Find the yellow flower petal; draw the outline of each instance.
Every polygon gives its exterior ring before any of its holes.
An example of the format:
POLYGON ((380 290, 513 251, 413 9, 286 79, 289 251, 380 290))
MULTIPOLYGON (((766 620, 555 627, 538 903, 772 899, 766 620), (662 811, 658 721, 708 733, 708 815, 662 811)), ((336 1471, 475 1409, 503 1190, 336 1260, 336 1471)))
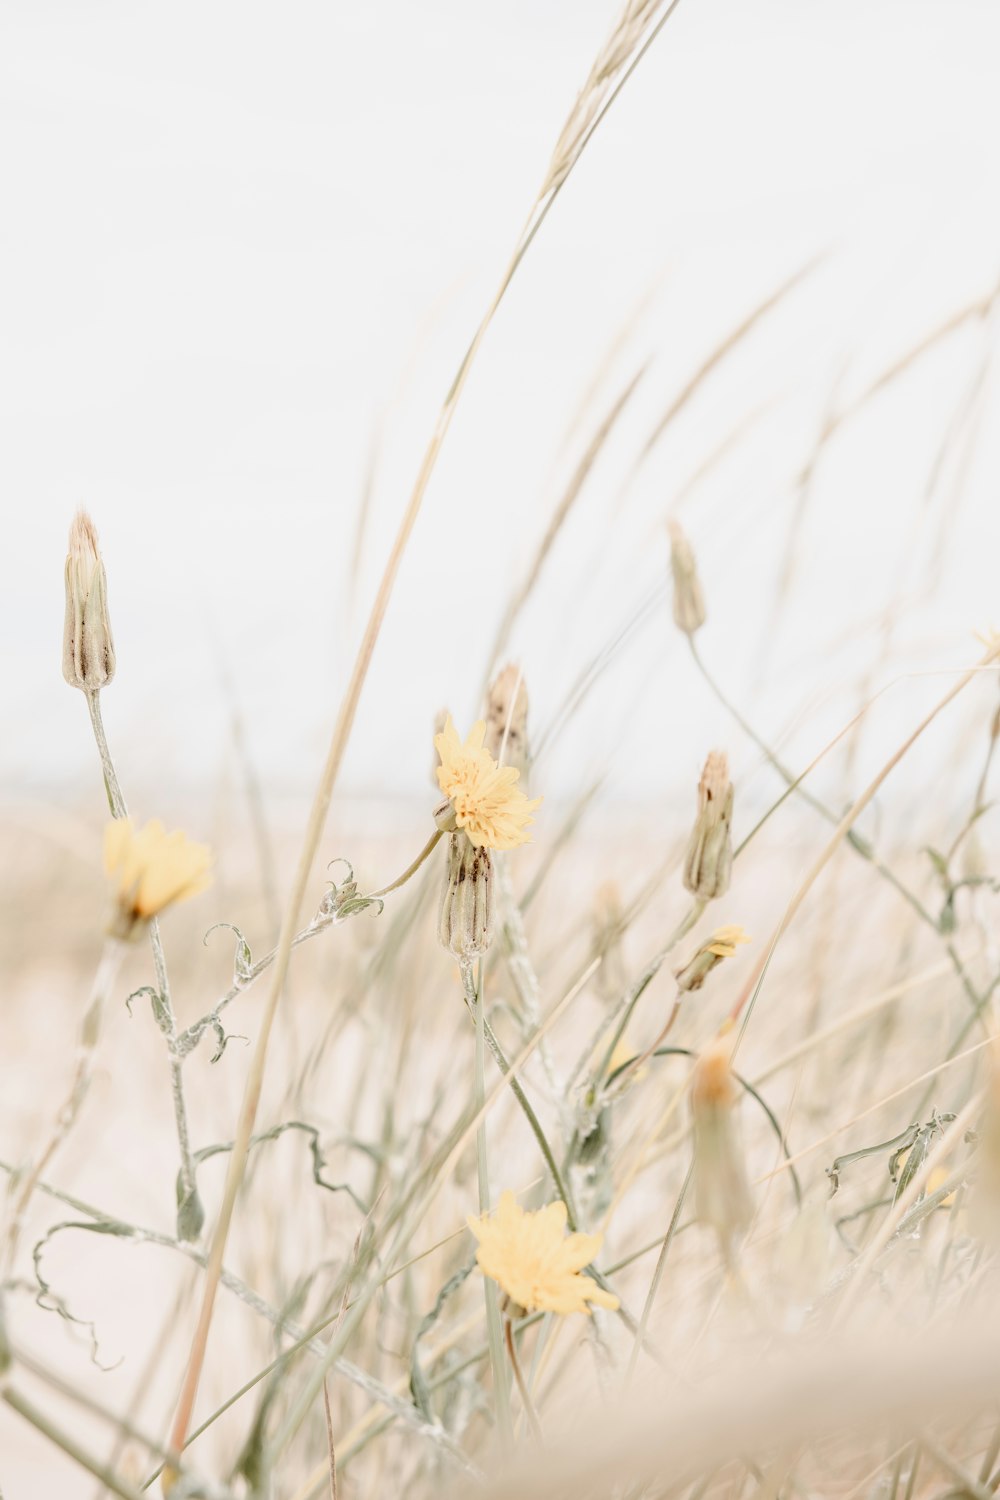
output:
POLYGON ((502 850, 514 848, 528 841, 527 829, 533 821, 531 815, 542 799, 529 800, 517 784, 520 773, 514 766, 499 767, 484 746, 486 726, 482 719, 475 724, 463 746, 450 715, 442 732, 433 739, 441 761, 437 771, 438 784, 444 796, 451 801, 457 823, 475 846, 502 850))
POLYGON ((153 819, 137 832, 130 819, 117 819, 106 826, 104 840, 104 870, 112 881, 117 903, 124 918, 131 922, 152 918, 168 906, 192 897, 210 884, 211 851, 205 846, 193 843, 181 830, 168 834, 160 821, 153 819))
POLYGON ((565 1205, 559 1200, 531 1214, 520 1208, 512 1192, 504 1192, 493 1217, 469 1218, 468 1225, 478 1241, 477 1261, 482 1271, 496 1281, 514 1302, 529 1311, 542 1310, 565 1314, 589 1311, 592 1304, 614 1310, 619 1306, 617 1298, 601 1289, 591 1277, 580 1274, 599 1251, 603 1236, 597 1234, 565 1233, 567 1217, 565 1205))

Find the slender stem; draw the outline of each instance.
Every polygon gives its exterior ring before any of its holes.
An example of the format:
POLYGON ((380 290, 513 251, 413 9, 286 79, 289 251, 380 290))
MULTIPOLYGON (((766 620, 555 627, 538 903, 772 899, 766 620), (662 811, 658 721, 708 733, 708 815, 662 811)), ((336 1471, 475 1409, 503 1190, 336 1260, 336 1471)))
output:
MULTIPOLYGON (((602 1079, 607 1071, 610 1060, 627 1026, 635 1007, 645 990, 655 977, 670 953, 687 933, 695 926, 707 904, 703 899, 697 899, 688 912, 660 950, 649 962, 639 979, 632 985, 619 1002, 611 1019, 618 1021, 595 1076, 602 1079)), ((586 1051, 582 1053, 570 1076, 568 1087, 572 1086, 592 1057, 594 1049, 592 1042, 586 1051)), ((603 1027, 608 1028, 605 1020, 603 1027)))
POLYGON ((859 816, 874 798, 883 783, 924 732, 940 714, 986 666, 994 662, 1000 654, 1000 643, 987 651, 977 664, 960 675, 959 679, 938 701, 900 745, 837 824, 832 835, 795 891, 774 931, 766 951, 738 997, 730 1013, 730 1020, 734 1023, 743 1015, 742 1024, 737 1042, 738 1046, 746 1029, 771 958, 779 942, 792 923, 812 887, 859 816))
POLYGON ((70 1090, 60 1110, 47 1143, 30 1170, 17 1195, 6 1235, 3 1258, 5 1273, 13 1265, 22 1226, 32 1197, 42 1174, 74 1126, 90 1087, 96 1050, 100 1037, 104 1010, 124 955, 125 947, 118 939, 107 937, 95 975, 77 1046, 77 1058, 70 1090))
POLYGON ((556 1162, 555 1156, 536 1114, 519 1081, 513 1074, 508 1060, 489 1022, 484 1015, 482 1024, 485 1032, 485 1039, 501 1072, 506 1079, 534 1135, 553 1180, 556 1192, 567 1208, 567 1227, 574 1232, 578 1227, 575 1209, 566 1185, 556 1162))
POLYGON ((681 1212, 692 1180, 694 1167, 689 1167, 677 1197, 671 1219, 664 1237, 640 1318, 639 1328, 633 1343, 625 1379, 625 1389, 631 1384, 640 1350, 644 1342, 650 1315, 662 1277, 671 1244, 676 1234, 681 1212))
POLYGON ((397 879, 380 889, 371 893, 368 899, 376 899, 382 897, 404 885, 424 863, 436 846, 442 836, 442 830, 436 830, 417 857, 397 879))
MULTIPOLYGON (((522 912, 514 897, 509 868, 505 856, 498 854, 494 864, 497 894, 508 970, 522 1006, 529 1033, 536 1030, 540 1024, 539 981, 530 957, 522 912)), ((549 1088, 554 1099, 560 1099, 565 1094, 557 1075, 548 1039, 544 1038, 539 1042, 539 1055, 549 1088)))
MULTIPOLYGON (((503 1354, 502 1329, 495 1284, 489 1276, 483 1276, 488 1340, 495 1396, 497 1420, 501 1441, 506 1450, 512 1445, 512 1430, 506 1369, 503 1354)), ((475 1039, 474 1109, 478 1114, 483 1111, 485 1100, 485 1062, 486 1040, 482 966, 480 965, 478 993, 469 963, 462 965, 462 980, 467 1002, 473 1010, 476 1022, 475 1039)), ((490 1212, 491 1204, 488 1170, 488 1149, 485 1113, 477 1128, 476 1141, 478 1186, 480 1214, 484 1216, 490 1212)))
POLYGON ((508 1315, 504 1320, 504 1331, 506 1348, 516 1383, 521 1396, 526 1416, 535 1438, 541 1445, 544 1440, 539 1418, 523 1375, 516 1349, 512 1319, 508 1315))
MULTIPOLYGON (((838 815, 803 785, 803 778, 811 768, 797 777, 790 771, 726 696, 706 668, 697 649, 693 635, 688 637, 693 659, 706 684, 722 707, 728 712, 786 783, 786 793, 769 810, 744 842, 744 846, 762 824, 791 793, 795 792, 832 826, 838 826, 838 815)), ((954 969, 972 1005, 977 1008, 981 998, 971 983, 954 945, 945 939, 938 922, 919 899, 877 855, 874 849, 850 827, 843 831, 846 843, 890 884, 923 922, 941 939, 954 969)))
POLYGON ((101 1481, 104 1486, 122 1500, 142 1500, 140 1493, 114 1470, 103 1464, 101 1460, 87 1452, 67 1433, 52 1422, 49 1417, 15 1389, 8 1387, 0 1393, 4 1402, 26 1420, 39 1432, 79 1465, 101 1481))
MULTIPOLYGON (((182 1072, 182 1060, 176 1053, 177 1024, 172 1002, 168 973, 158 920, 154 917, 149 924, 149 936, 159 1001, 159 1023, 167 1039, 171 1077, 171 1090, 180 1155, 181 1204, 179 1217, 183 1223, 185 1216, 195 1236, 200 1227, 201 1211, 198 1201, 182 1072)), ((115 818, 127 817, 127 807, 108 743, 100 705, 100 693, 95 691, 86 693, 87 702, 96 743, 101 762, 110 809, 115 818)), ((184 1237, 194 1237, 188 1231, 184 1237)))

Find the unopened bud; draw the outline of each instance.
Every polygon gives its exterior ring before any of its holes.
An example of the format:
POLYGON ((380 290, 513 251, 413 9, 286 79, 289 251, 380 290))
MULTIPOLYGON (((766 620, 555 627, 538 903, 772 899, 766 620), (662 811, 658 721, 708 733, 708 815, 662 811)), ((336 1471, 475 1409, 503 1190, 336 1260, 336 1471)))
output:
POLYGON ((737 1112, 738 1094, 731 1066, 731 1040, 721 1036, 698 1057, 692 1077, 690 1095, 694 1140, 694 1169, 697 1217, 715 1229, 725 1256, 729 1259, 735 1241, 749 1225, 753 1212, 753 1202, 747 1174, 737 1112))
POLYGON ((705 623, 706 615, 703 595, 693 551, 687 538, 677 522, 672 519, 669 523, 671 543, 671 566, 673 578, 673 611, 675 623, 685 634, 692 635, 705 623))
POLYGON ((729 887, 732 862, 731 820, 733 807, 733 788, 729 779, 727 758, 724 752, 712 751, 706 761, 698 787, 698 814, 685 857, 684 870, 684 886, 695 895, 706 900, 715 899, 725 894, 729 887))
POLYGON ((115 670, 115 655, 107 605, 107 587, 105 569, 99 552, 96 531, 88 515, 81 509, 72 523, 65 569, 66 606, 63 654, 63 674, 68 683, 87 692, 96 692, 111 682, 115 670))
POLYGON ((501 671, 491 684, 487 698, 485 746, 497 764, 515 767, 521 774, 521 786, 525 786, 529 761, 527 729, 528 696, 520 668, 511 663, 501 671))
POLYGON ((679 991, 683 993, 700 989, 709 973, 725 959, 735 955, 737 945, 749 943, 751 939, 739 925, 729 925, 720 928, 700 947, 689 961, 675 975, 679 991))
POLYGON ((450 837, 439 924, 439 937, 442 945, 464 964, 482 955, 491 944, 493 928, 493 873, 490 851, 487 847, 476 848, 464 832, 458 831, 450 837))

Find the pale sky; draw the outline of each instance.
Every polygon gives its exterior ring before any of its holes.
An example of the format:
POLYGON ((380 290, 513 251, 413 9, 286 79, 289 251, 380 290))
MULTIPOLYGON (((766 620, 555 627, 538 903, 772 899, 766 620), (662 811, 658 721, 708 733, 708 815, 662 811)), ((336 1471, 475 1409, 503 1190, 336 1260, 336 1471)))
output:
MULTIPOLYGON (((533 199, 564 117, 617 10, 606 0, 440 0, 369 5, 7 2, 0 17, 0 190, 5 227, 0 247, 0 483, 8 543, 0 612, 7 689, 0 766, 7 798, 70 800, 94 775, 83 704, 60 679, 62 567, 68 521, 81 502, 94 514, 106 556, 120 671, 104 702, 110 732, 148 804, 159 787, 212 793, 228 753, 230 674, 265 787, 273 796, 310 790, 376 583, 443 395, 533 199), (359 573, 352 579, 359 498, 375 446, 375 487, 359 573)), ((427 786, 432 716, 443 703, 470 722, 496 621, 593 429, 627 379, 649 362, 628 414, 591 477, 514 638, 541 732, 589 662, 666 573, 665 515, 676 505, 701 560, 710 613, 702 653, 744 709, 774 735, 795 724, 794 754, 807 760, 858 707, 858 683, 965 665, 978 653, 972 632, 1000 624, 997 402, 989 321, 970 322, 841 429, 817 472, 797 536, 795 577, 776 631, 773 610, 799 470, 823 423, 949 314, 986 295, 1000 273, 1000 12, 992 2, 684 0, 616 103, 538 237, 485 344, 426 499, 366 688, 342 785, 367 795, 416 796, 427 786), (658 416, 713 347, 768 293, 815 255, 823 261, 706 385, 630 484, 635 457, 658 416), (900 616, 886 655, 877 628, 894 597, 900 616), (721 461, 685 492, 705 459, 736 432, 721 461), (927 483, 948 434, 953 438, 933 489, 927 483), (639 307, 629 335, 607 360, 618 332, 639 307)), ((610 796, 660 795, 692 784, 706 748, 729 736, 747 768, 757 763, 696 680, 662 601, 538 771, 548 792, 572 790, 610 762, 610 796)), ((916 677, 893 688, 873 714, 862 762, 874 766, 948 683, 916 677)))

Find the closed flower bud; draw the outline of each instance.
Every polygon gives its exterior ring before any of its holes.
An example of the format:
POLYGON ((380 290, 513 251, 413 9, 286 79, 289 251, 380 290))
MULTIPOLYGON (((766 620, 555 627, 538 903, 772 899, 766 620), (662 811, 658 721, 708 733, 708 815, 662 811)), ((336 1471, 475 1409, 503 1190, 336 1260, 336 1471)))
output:
POLYGON ((63 654, 63 674, 68 683, 87 692, 97 692, 112 680, 115 670, 115 655, 107 605, 107 587, 105 569, 98 548, 96 532, 88 515, 80 510, 71 526, 65 570, 66 607, 63 654))
POLYGON ((671 544, 671 567, 673 578, 673 611, 675 623, 685 634, 692 635, 704 624, 706 617, 705 605, 693 551, 683 531, 676 521, 670 520, 669 525, 671 544))
POLYGON ((698 813, 685 858, 683 883, 690 892, 706 901, 720 897, 729 889, 732 861, 731 821, 733 806, 733 788, 729 779, 727 758, 723 752, 712 751, 706 760, 698 790, 698 813))
POLYGON ((487 847, 475 847, 463 832, 457 831, 450 838, 439 925, 439 939, 460 963, 467 963, 482 955, 491 944, 493 928, 493 875, 491 855, 487 847))
POLYGON ((697 1217, 715 1229, 724 1255, 729 1260, 736 1240, 749 1225, 753 1212, 753 1202, 747 1174, 737 1112, 738 1094, 731 1067, 731 1041, 721 1036, 698 1057, 689 1089, 694 1139, 694 1173, 697 1217))
POLYGON ((527 731, 528 695, 520 669, 511 663, 501 671, 491 684, 487 698, 485 746, 498 764, 515 767, 521 773, 521 786, 525 785, 529 761, 527 731))
POLYGON ((735 955, 737 945, 752 941, 738 925, 728 925, 717 930, 696 952, 684 967, 675 974, 678 990, 683 993, 700 989, 709 973, 725 959, 735 955))

